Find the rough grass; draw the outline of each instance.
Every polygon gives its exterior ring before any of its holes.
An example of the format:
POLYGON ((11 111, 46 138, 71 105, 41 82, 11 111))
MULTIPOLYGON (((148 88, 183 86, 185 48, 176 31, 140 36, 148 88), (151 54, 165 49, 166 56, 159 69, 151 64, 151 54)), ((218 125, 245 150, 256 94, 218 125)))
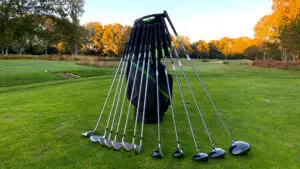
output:
MULTIPOLYGON (((39 76, 32 80, 31 84, 19 86, 11 86, 20 84, 11 81, 9 87, 0 87, 0 168, 153 168, 281 168, 300 168, 299 142, 300 138, 299 131, 299 111, 300 73, 273 69, 266 69, 242 65, 237 60, 228 64, 204 63, 200 61, 195 61, 196 66, 212 97, 236 139, 251 142, 252 150, 247 156, 235 157, 227 154, 225 159, 212 159, 205 163, 198 163, 191 160, 191 156, 196 152, 190 135, 186 118, 176 85, 174 85, 174 103, 180 140, 186 157, 181 160, 174 159, 170 156, 176 149, 175 136, 173 130, 170 108, 161 126, 162 142, 162 149, 165 157, 161 160, 152 159, 150 155, 157 147, 157 130, 156 125, 145 125, 144 151, 138 155, 122 151, 118 152, 103 147, 98 144, 92 144, 89 139, 80 136, 80 132, 93 129, 111 82, 113 71, 109 70, 109 74, 97 74, 93 77, 68 80, 54 80, 49 77, 47 82, 40 83, 39 76)), ((187 66, 186 69, 193 88, 209 127, 216 145, 225 149, 229 148, 230 142, 216 117, 199 84, 192 75, 191 68, 187 66)), ((62 71, 77 70, 83 71, 73 62, 40 62, 34 66, 30 60, 23 61, 0 63, 1 70, 5 66, 6 73, 21 77, 28 73, 23 68, 34 69, 38 72, 46 67, 50 67, 54 70, 62 71), (22 70, 16 74, 15 70, 22 70)), ((183 76, 179 73, 187 101, 191 102, 188 107, 200 149, 204 152, 210 152, 210 146, 199 117, 186 86, 184 85, 183 76)), ((97 132, 101 135, 105 127, 105 122, 108 117, 109 110, 108 108, 97 132)), ((126 141, 130 142, 132 134, 132 126, 133 118, 131 114, 126 141)), ((4 75, 0 75, 0 82, 3 82, 4 75)), ((95 67, 88 71, 98 71, 95 67)), ((121 130, 123 130, 123 120, 121 130)))

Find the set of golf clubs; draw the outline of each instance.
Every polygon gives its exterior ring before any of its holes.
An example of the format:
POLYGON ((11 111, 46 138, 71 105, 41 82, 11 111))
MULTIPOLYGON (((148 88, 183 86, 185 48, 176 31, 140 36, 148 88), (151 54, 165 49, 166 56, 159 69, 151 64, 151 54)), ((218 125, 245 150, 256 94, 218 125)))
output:
POLYGON ((177 148, 173 155, 176 158, 182 158, 184 154, 181 148, 177 128, 174 107, 172 101, 172 97, 166 62, 168 55, 176 81, 191 133, 196 150, 196 154, 191 158, 196 161, 206 161, 210 158, 220 158, 225 156, 226 151, 216 146, 208 129, 202 112, 191 87, 182 63, 167 26, 166 20, 167 20, 184 52, 186 57, 190 64, 194 73, 201 85, 231 141, 231 145, 229 150, 232 155, 239 155, 248 153, 251 147, 250 144, 243 141, 235 141, 210 96, 204 84, 196 70, 194 65, 174 27, 166 11, 161 14, 155 14, 142 17, 134 22, 142 24, 136 24, 132 29, 128 43, 127 43, 124 55, 121 59, 113 80, 94 130, 82 133, 83 136, 90 137, 91 142, 99 142, 101 145, 118 150, 122 148, 127 151, 135 150, 139 154, 142 150, 145 114, 147 95, 147 90, 149 82, 149 73, 150 61, 155 60, 151 65, 155 65, 155 78, 157 102, 157 113, 158 147, 151 155, 155 158, 162 158, 163 156, 161 145, 160 122, 159 76, 158 65, 160 60, 159 55, 163 61, 164 71, 166 78, 172 117, 176 140, 177 148), (131 103, 133 96, 133 89, 131 92, 125 121, 124 125, 124 129, 121 141, 117 141, 118 133, 122 118, 129 82, 129 80, 127 80, 123 97, 121 98, 126 75, 126 69, 129 77, 132 73, 134 77, 132 88, 139 87, 138 97, 137 110, 142 106, 143 108, 142 115, 141 130, 139 144, 136 144, 138 115, 139 111, 136 111, 136 115, 134 123, 132 142, 130 143, 125 141, 127 125, 130 113, 131 103), (188 111, 175 64, 176 59, 187 86, 192 97, 206 133, 210 141, 212 151, 208 154, 201 152, 198 146, 188 111), (113 98, 113 101, 109 113, 104 132, 102 136, 96 135, 96 131, 98 128, 115 85, 117 80, 117 83, 113 98), (114 134, 114 124, 119 111, 119 117, 114 134), (142 75, 138 80, 137 75, 138 71, 142 71, 142 75), (144 83, 146 85, 144 91, 141 90, 144 83), (155 52, 150 52, 153 47, 155 52), (119 102, 122 102, 120 110, 119 102), (138 81, 140 86, 135 83, 138 81), (139 99, 143 96, 144 99, 139 99), (144 73, 146 77, 144 78, 144 73))

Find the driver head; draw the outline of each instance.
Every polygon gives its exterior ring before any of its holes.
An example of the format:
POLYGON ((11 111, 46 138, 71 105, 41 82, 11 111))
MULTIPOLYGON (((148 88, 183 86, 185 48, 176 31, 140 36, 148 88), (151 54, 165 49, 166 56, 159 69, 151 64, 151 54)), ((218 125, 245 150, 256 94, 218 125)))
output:
POLYGON ((134 148, 136 153, 140 153, 142 150, 142 146, 134 144, 134 148))
POLYGON ((134 146, 133 148, 133 145, 125 142, 122 143, 124 149, 127 151, 129 151, 133 150, 134 146))
POLYGON ((201 153, 199 152, 193 156, 192 159, 195 161, 208 161, 208 155, 205 153, 201 153))
POLYGON ((233 143, 232 144, 230 148, 230 153, 233 155, 239 155, 246 154, 250 151, 251 147, 252 146, 248 143, 243 141, 236 141, 233 143))
POLYGON ((114 141, 113 140, 112 145, 115 151, 116 150, 117 151, 121 149, 122 148, 122 144, 116 141, 114 141))
POLYGON ((104 142, 106 146, 106 147, 111 148, 112 148, 112 144, 111 140, 107 139, 105 139, 104 142))
POLYGON ((105 141, 104 143, 105 138, 104 137, 100 137, 99 139, 99 143, 103 146, 105 146, 105 141))
POLYGON ((90 135, 90 139, 93 143, 98 142, 101 136, 92 135, 91 137, 90 135))
POLYGON ((95 131, 88 131, 80 134, 84 136, 86 137, 89 137, 95 134, 95 131))
POLYGON ((224 157, 226 152, 224 152, 226 151, 220 148, 215 148, 209 153, 209 157, 212 158, 223 158, 224 157))

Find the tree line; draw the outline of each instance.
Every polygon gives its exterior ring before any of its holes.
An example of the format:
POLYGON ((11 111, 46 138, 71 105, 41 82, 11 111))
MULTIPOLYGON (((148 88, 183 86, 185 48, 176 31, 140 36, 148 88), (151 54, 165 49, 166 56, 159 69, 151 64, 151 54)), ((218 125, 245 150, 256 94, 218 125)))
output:
MULTIPOLYGON (((71 54, 77 56, 78 53, 87 55, 119 56, 123 53, 131 28, 130 26, 117 23, 113 24, 103 25, 99 22, 90 22, 80 26, 80 18, 84 12, 84 0, 2 0, 0 3, 0 49, 2 54, 14 53, 21 54, 25 53, 32 54, 71 54)), ((181 36, 182 41, 192 58, 229 59, 273 59, 286 61, 291 60, 295 61, 299 57, 300 47, 300 0, 273 0, 272 5, 272 13, 261 18, 254 27, 255 38, 244 37, 234 38, 225 37, 218 40, 212 40, 208 42, 201 40, 191 43, 188 37, 181 36)), ((175 42, 180 54, 183 55, 179 43, 175 42)))

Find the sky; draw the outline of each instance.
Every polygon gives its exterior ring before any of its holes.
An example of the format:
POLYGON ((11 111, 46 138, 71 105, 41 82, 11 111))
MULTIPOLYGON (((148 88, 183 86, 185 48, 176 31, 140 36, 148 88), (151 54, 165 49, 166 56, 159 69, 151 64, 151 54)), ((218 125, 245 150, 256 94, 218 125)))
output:
POLYGON ((91 21, 99 21, 104 25, 106 24, 119 23, 133 26, 134 19, 150 14, 157 13, 161 13, 166 9, 178 33, 190 38, 192 43, 201 39, 206 41, 213 40, 217 40, 223 37, 237 38, 243 36, 254 37, 254 33, 253 29, 258 20, 265 15, 271 13, 272 0, 85 0, 85 12, 81 18, 81 23, 84 24, 91 21))

